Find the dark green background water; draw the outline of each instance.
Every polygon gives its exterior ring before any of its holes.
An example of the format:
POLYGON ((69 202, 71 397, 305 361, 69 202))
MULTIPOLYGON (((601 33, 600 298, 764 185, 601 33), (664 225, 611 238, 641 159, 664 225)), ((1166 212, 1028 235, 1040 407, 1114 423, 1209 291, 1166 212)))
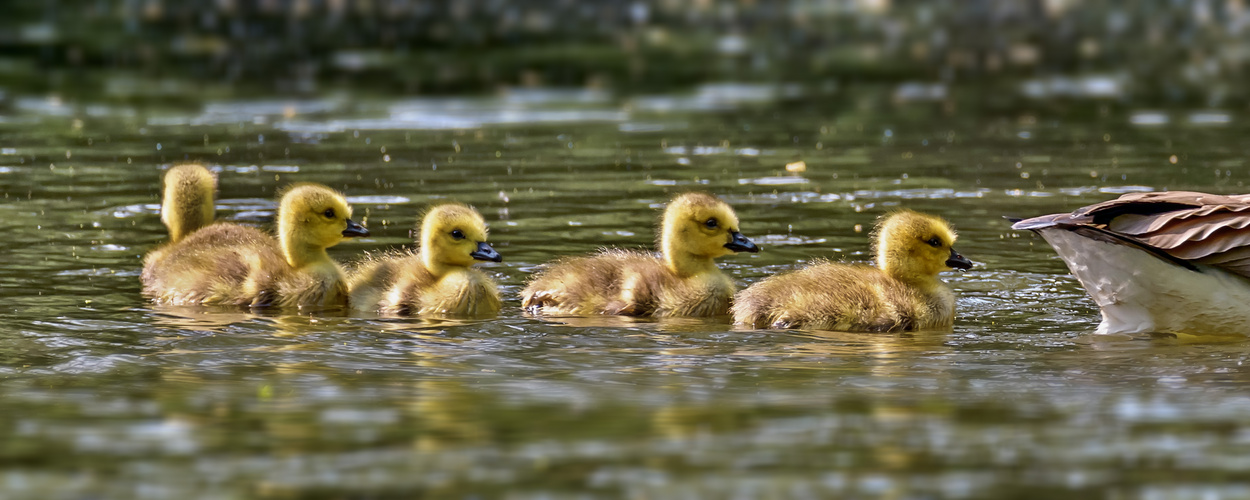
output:
POLYGON ((1147 116, 1111 104, 1075 103, 1066 114, 1007 113, 976 119, 953 118, 935 103, 868 109, 820 101, 753 102, 748 88, 721 97, 618 101, 592 92, 516 92, 500 98, 397 101, 328 100, 213 102, 191 109, 130 108, 19 99, 0 118, 0 465, 0 488, 6 498, 180 498, 433 496, 459 498, 1022 498, 1225 498, 1250 496, 1250 375, 1242 365, 1250 352, 1242 343, 1192 345, 1166 339, 1092 338, 1098 311, 1041 239, 1011 231, 1003 218, 1069 210, 1134 190, 1167 188, 1243 193, 1246 116, 1174 109, 1163 126, 1137 126, 1147 116), (141 256, 166 237, 157 212, 161 167, 187 158, 220 169, 219 218, 268 227, 275 190, 291 181, 323 182, 346 192, 374 236, 332 249, 342 262, 372 250, 410 244, 409 232, 427 203, 448 199, 471 203, 483 213, 505 263, 486 265, 507 298, 496 320, 463 322, 155 308, 139 295, 141 256), (516 295, 535 266, 561 255, 651 244, 657 211, 674 192, 708 189, 729 201, 763 253, 723 258, 722 267, 744 285, 815 258, 869 260, 868 231, 877 216, 897 206, 941 214, 961 231, 957 248, 978 264, 966 273, 946 277, 959 296, 955 330, 898 335, 753 331, 730 327, 726 319, 653 321, 607 318, 548 323, 521 315, 516 295), (807 172, 787 174, 785 163, 804 159, 807 172))

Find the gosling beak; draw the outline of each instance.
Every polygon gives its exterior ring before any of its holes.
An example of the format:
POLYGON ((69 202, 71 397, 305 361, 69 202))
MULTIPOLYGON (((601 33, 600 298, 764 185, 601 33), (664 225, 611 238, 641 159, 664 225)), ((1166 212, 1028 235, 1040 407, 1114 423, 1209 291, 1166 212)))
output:
POLYGON ((957 253, 952 247, 950 256, 945 263, 950 268, 961 270, 969 270, 973 265, 972 261, 957 253))
POLYGON ((347 237, 366 237, 370 235, 369 231, 364 227, 357 223, 349 219, 346 220, 347 226, 342 232, 342 236, 347 237))
POLYGON ((759 247, 749 239, 737 231, 730 232, 731 241, 723 246, 735 252, 751 252, 753 253, 761 251, 759 247))
POLYGON ((502 261, 502 256, 486 242, 479 242, 475 251, 471 252, 469 255, 477 260, 500 262, 502 261))

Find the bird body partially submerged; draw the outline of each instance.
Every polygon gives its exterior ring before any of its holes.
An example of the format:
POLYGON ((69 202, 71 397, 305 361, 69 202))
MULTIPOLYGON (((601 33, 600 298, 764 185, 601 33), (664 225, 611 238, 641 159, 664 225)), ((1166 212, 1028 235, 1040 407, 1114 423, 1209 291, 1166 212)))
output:
POLYGON ((487 232, 485 221, 477 211, 466 205, 450 203, 433 207, 423 219, 419 249, 415 251, 396 252, 366 259, 351 270, 349 282, 352 308, 398 315, 473 317, 489 317, 497 314, 501 305, 496 283, 484 273, 470 267, 478 261, 501 261, 502 257, 486 242, 487 232))
POLYGON ((341 268, 326 254, 326 249, 347 237, 368 236, 368 230, 350 220, 351 210, 341 194, 324 186, 313 184, 300 184, 287 189, 279 202, 277 239, 257 229, 229 223, 216 223, 195 231, 183 239, 158 248, 145 256, 141 278, 145 294, 158 303, 174 305, 231 305, 257 307, 274 305, 286 307, 333 307, 346 305, 347 291, 341 268))
POLYGON ((758 252, 759 248, 738 231, 739 221, 730 206, 712 195, 701 193, 685 193, 674 198, 666 208, 661 222, 659 242, 660 254, 616 249, 608 249, 592 255, 561 259, 533 278, 522 292, 522 307, 531 312, 552 315, 586 315, 601 314, 643 316, 713 316, 726 314, 734 291, 734 283, 715 264, 714 259, 738 252, 758 252))
POLYGON ((946 286, 921 288, 895 278, 870 265, 820 262, 794 272, 765 280, 739 293, 735 300, 735 322, 755 328, 786 328, 841 331, 892 332, 950 328, 953 324, 955 296, 946 286))
POLYGON ((1171 333, 1204 336, 1250 336, 1250 195, 1225 196, 1193 192, 1128 193, 1118 199, 1087 206, 1070 213, 1048 215, 1015 222, 1013 229, 1033 230, 1043 237, 1055 250, 1101 309, 1102 321, 1095 333, 1107 334, 1171 333))
POLYGON ((228 223, 217 223, 203 228, 180 241, 149 253, 145 258, 141 279, 144 286, 144 293, 158 303, 173 305, 210 304, 261 307, 273 304, 277 300, 279 284, 288 274, 288 267, 273 237, 255 228, 228 223))
POLYGON ((735 288, 731 279, 719 271, 695 273, 682 278, 665 265, 663 257, 651 252, 617 249, 605 249, 595 254, 561 259, 551 268, 533 280, 523 293, 523 306, 533 311, 551 315, 590 315, 599 314, 664 317, 682 316, 705 317, 726 314, 735 288))
POLYGON ((951 268, 968 269, 972 263, 954 251, 955 233, 944 220, 933 216, 905 210, 883 217, 876 230, 877 266, 820 262, 796 271, 770 277, 743 290, 734 299, 733 312, 736 323, 756 328, 786 328, 870 332, 890 332, 950 328, 954 318, 955 295, 938 277, 938 273, 951 268))

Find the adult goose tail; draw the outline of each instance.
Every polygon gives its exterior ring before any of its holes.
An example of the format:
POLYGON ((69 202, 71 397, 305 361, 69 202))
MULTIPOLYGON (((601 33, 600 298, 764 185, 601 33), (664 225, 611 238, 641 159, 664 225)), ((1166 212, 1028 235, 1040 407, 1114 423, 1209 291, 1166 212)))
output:
POLYGON ((1013 229, 1035 231, 1047 240, 1100 307, 1104 319, 1097 333, 1179 333, 1197 335, 1250 335, 1250 195, 1227 196, 1193 192, 1130 193, 1120 198, 1080 208, 1071 213, 1047 215, 1013 222, 1013 229))

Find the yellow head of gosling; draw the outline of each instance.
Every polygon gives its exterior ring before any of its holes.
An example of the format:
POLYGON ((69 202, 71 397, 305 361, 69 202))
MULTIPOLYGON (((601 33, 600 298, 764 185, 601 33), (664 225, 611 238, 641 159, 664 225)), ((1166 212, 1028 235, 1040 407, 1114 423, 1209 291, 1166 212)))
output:
POLYGON ((902 281, 913 282, 934 280, 939 273, 951 268, 963 270, 970 269, 973 263, 952 249, 957 236, 947 221, 939 217, 908 210, 901 210, 882 217, 874 234, 878 267, 887 274, 902 281))
POLYGON ((161 219, 168 229, 171 241, 176 242, 198 229, 212 223, 215 217, 214 196, 217 180, 215 175, 200 164, 184 164, 172 167, 164 174, 161 213, 161 219))
POLYGON ((483 217, 475 210, 467 205, 452 203, 434 206, 423 218, 420 243, 420 253, 423 263, 431 273, 442 274, 453 267, 469 267, 477 261, 488 261, 501 262, 503 257, 486 242, 488 231, 483 217))
POLYGON ((346 237, 361 237, 370 235, 368 230, 350 219, 352 211, 343 195, 323 184, 295 184, 285 190, 280 199, 278 214, 278 232, 285 257, 291 266, 298 268, 312 261, 325 257, 325 249, 336 245, 346 237))
POLYGON ((679 195, 669 203, 662 217, 659 245, 668 268, 679 276, 687 276, 706 271, 715 266, 712 259, 738 252, 758 252, 760 248, 739 232, 739 221, 731 207, 716 197, 706 193, 692 192, 679 195))

